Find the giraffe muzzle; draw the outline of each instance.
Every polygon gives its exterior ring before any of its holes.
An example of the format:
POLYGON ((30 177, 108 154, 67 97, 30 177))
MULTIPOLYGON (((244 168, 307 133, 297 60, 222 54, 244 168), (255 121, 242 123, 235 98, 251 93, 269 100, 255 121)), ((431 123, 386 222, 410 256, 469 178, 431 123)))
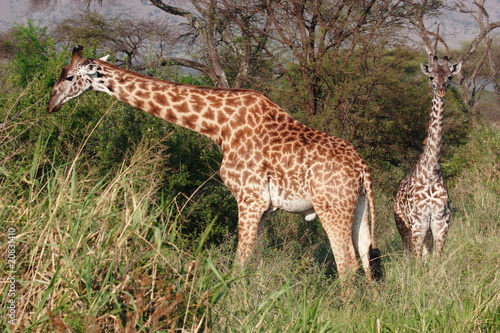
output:
POLYGON ((57 104, 50 100, 47 106, 47 112, 50 113, 54 113, 60 110, 62 106, 62 103, 57 104))

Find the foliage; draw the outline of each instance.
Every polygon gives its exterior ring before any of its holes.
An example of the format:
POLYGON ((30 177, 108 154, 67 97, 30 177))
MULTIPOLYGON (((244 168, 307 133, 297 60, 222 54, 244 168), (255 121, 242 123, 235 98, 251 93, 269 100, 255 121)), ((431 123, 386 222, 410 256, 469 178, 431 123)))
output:
MULTIPOLYGON (((293 240, 305 236, 286 227, 286 215, 279 229, 285 242, 279 246, 261 247, 258 259, 243 271, 231 269, 234 250, 231 239, 208 249, 204 246, 214 224, 209 225, 200 236, 188 242, 180 231, 179 216, 169 200, 157 201, 161 189, 161 174, 172 172, 165 168, 162 140, 143 140, 130 150, 130 154, 120 168, 102 177, 96 169, 85 167, 85 159, 77 155, 69 165, 40 168, 47 160, 47 139, 41 134, 31 151, 30 170, 2 175, 0 219, 5 222, 2 232, 13 226, 16 230, 16 252, 19 258, 17 300, 20 330, 38 332, 71 330, 75 332, 190 330, 197 331, 316 332, 444 331, 491 332, 498 330, 498 263, 495 256, 500 250, 497 240, 499 231, 496 221, 498 214, 498 178, 482 183, 483 172, 494 165, 494 145, 477 167, 457 181, 452 190, 458 194, 453 223, 444 256, 425 264, 413 261, 404 256, 400 246, 385 249, 386 277, 382 284, 370 284, 360 278, 353 292, 346 291, 328 271, 328 265, 305 248, 295 246, 293 240)), ((486 129, 477 139, 470 142, 460 158, 473 165, 478 153, 499 139, 486 129)), ((1 328, 7 333, 10 329, 4 321, 1 328)), ((6 318, 5 307, 1 307, 0 316, 6 318)))
POLYGON ((163 187, 168 196, 175 196, 177 207, 184 207, 182 215, 186 219, 182 227, 183 233, 189 237, 196 237, 216 218, 216 224, 213 228, 212 242, 219 242, 236 230, 237 212, 236 203, 230 192, 223 184, 218 175, 218 170, 222 156, 220 149, 212 142, 196 133, 183 129, 177 129, 165 142, 166 152, 169 156, 169 163, 173 171, 170 176, 166 179, 163 187))
MULTIPOLYGON (((303 96, 297 95, 290 96, 283 94, 278 98, 278 103, 288 104, 293 115, 310 126, 350 141, 370 164, 388 170, 398 168, 407 173, 412 169, 422 151, 426 132, 426 126, 432 106, 432 93, 426 77, 421 74, 419 63, 427 61, 414 50, 404 47, 387 50, 376 59, 363 65, 355 72, 351 66, 344 67, 329 63, 324 64, 324 91, 329 91, 328 95, 324 96, 324 111, 318 113, 315 117, 310 117, 295 105, 300 105, 303 96)), ((470 130, 470 116, 465 105, 461 101, 457 89, 451 86, 446 98, 445 123, 444 158, 446 159, 451 151, 463 144, 470 130)), ((385 183, 389 187, 398 186, 394 183, 385 183)))
POLYGON ((54 44, 53 38, 49 36, 46 27, 42 27, 31 20, 28 20, 27 25, 15 25, 12 29, 12 36, 15 42, 7 42, 8 46, 12 47, 14 53, 12 63, 16 70, 17 74, 17 80, 22 87, 26 87, 34 78, 37 73, 44 73, 48 68, 48 62, 50 58, 54 56, 53 48, 54 44))

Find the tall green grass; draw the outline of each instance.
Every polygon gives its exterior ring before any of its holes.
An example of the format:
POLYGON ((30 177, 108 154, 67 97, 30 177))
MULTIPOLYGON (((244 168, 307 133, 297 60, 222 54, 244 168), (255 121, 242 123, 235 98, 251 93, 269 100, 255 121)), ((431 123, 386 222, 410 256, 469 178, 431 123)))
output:
MULTIPOLYGON (((219 245, 207 243, 215 222, 210 223, 197 239, 187 238, 182 234, 182 208, 161 190, 163 178, 171 172, 166 166, 162 138, 144 138, 128 152, 121 165, 103 174, 88 156, 81 153, 87 140, 83 140, 73 156, 64 162, 48 147, 50 134, 42 131, 23 151, 29 151, 30 159, 18 160, 15 149, 3 155, 5 167, 1 170, 0 215, 2 239, 6 237, 8 227, 16 228, 17 281, 16 298, 16 325, 7 324, 8 309, 3 303, 0 309, 0 330, 7 332, 381 332, 495 332, 500 330, 500 266, 499 223, 499 132, 482 126, 444 167, 454 170, 450 185, 453 215, 444 255, 422 264, 404 256, 392 219, 390 194, 378 192, 379 216, 377 235, 378 245, 384 250, 385 280, 379 283, 370 283, 359 277, 353 290, 347 290, 339 282, 332 268, 328 244, 319 224, 307 225, 288 214, 277 214, 271 217, 266 241, 247 268, 241 270, 233 267, 235 235, 230 235, 219 245)), ((23 134, 2 128, 2 141, 15 148, 16 135, 23 134)), ((2 299, 8 299, 8 284, 4 285, 2 299)), ((7 253, 6 243, 1 241, 0 253, 7 253)), ((0 259, 0 268, 4 273, 6 260, 0 259)), ((94 134, 90 128, 86 138, 94 134)))
MULTIPOLYGON (((218 293, 220 281, 228 283, 214 265, 208 265, 208 261, 198 262, 206 237, 204 233, 196 246, 185 244, 178 230, 180 213, 172 201, 162 200, 159 190, 164 173, 168 172, 164 167, 163 147, 157 142, 144 141, 137 145, 119 168, 103 176, 78 154, 66 164, 54 167, 46 150, 47 142, 42 133, 34 144, 29 169, 9 172, 5 171, 2 179, 0 216, 4 235, 10 226, 16 229, 17 278, 19 282, 16 292, 17 326, 6 325, 7 307, 1 307, 2 329, 41 332, 64 330, 65 326, 80 332, 123 330, 134 331, 136 326, 151 329, 166 327, 202 327, 207 324, 206 308, 211 305, 213 293, 218 293), (199 269, 205 272, 201 278, 195 274, 199 269)), ((2 253, 6 253, 6 247, 2 241, 2 253)), ((8 299, 5 288, 4 299, 8 299)))

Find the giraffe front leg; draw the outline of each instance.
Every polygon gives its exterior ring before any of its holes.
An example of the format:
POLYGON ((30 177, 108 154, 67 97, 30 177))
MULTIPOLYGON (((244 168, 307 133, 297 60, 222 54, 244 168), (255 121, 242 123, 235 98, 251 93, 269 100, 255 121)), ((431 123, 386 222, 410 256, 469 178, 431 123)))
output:
POLYGON ((222 162, 220 170, 220 175, 225 184, 231 191, 237 202, 238 208, 238 240, 236 257, 236 261, 241 268, 249 258, 258 239, 264 228, 264 213, 269 210, 271 204, 269 193, 265 191, 268 187, 265 184, 264 177, 257 172, 251 173, 238 172, 243 168, 235 161, 229 160, 225 158, 222 162))
POLYGON ((264 213, 268 210, 269 205, 265 203, 254 202, 249 204, 243 203, 238 203, 238 233, 237 258, 237 262, 240 267, 242 267, 251 255, 257 242, 262 236, 264 229, 264 220, 265 222, 264 213))
POLYGON ((396 226, 402 240, 404 250, 408 255, 413 254, 412 235, 411 229, 409 228, 403 219, 403 214, 400 215, 400 213, 395 212, 394 217, 395 215, 396 226))

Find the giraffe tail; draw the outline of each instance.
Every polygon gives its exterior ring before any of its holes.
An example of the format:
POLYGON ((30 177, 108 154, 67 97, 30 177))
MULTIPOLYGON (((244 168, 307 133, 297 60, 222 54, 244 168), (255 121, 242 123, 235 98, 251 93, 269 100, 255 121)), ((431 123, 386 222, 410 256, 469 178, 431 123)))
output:
POLYGON ((369 255, 369 259, 371 274, 373 279, 378 281, 382 279, 383 277, 383 269, 381 257, 381 252, 379 249, 371 247, 370 245, 369 255))
POLYGON ((375 244, 374 237, 376 218, 376 213, 374 201, 374 196, 373 192, 372 185, 371 173, 367 169, 364 178, 364 190, 366 198, 367 199, 370 213, 370 223, 371 221, 370 229, 371 243, 368 254, 369 260, 369 264, 372 278, 375 280, 381 280, 383 277, 383 269, 381 257, 381 251, 376 248, 375 244))

